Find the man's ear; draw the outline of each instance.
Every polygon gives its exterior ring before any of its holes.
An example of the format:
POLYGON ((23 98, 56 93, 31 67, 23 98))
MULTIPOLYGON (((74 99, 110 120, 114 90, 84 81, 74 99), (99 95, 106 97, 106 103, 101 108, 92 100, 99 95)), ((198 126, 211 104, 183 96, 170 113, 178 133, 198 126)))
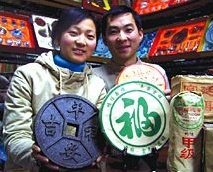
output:
POLYGON ((139 31, 139 33, 140 39, 139 37, 141 43, 142 40, 144 35, 142 27, 139 31))

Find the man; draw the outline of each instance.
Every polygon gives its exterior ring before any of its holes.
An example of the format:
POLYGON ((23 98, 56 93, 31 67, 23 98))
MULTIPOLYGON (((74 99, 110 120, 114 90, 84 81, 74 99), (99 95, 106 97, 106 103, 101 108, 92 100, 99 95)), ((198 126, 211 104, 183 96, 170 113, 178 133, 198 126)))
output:
MULTIPOLYGON (((133 10, 129 7, 125 6, 116 6, 111 9, 103 16, 102 23, 102 34, 104 43, 107 45, 112 55, 111 61, 107 64, 97 68, 92 69, 95 73, 103 79, 105 80, 108 92, 115 84, 115 80, 118 75, 124 67, 129 66, 135 64, 146 64, 140 60, 136 55, 139 45, 143 38, 143 32, 141 20, 140 16, 133 10)), ((139 160, 139 158, 131 156, 127 156, 126 164, 128 169, 137 169, 139 160)), ((167 78, 165 71, 160 66, 155 64, 151 64, 161 72, 167 78)), ((168 78, 166 82, 167 83, 166 88, 165 94, 169 94, 170 90, 168 78)))
MULTIPOLYGON (((115 84, 114 82, 117 75, 121 72, 124 67, 134 64, 144 64, 138 57, 137 59, 136 53, 139 47, 139 45, 143 38, 143 32, 141 19, 139 15, 133 10, 129 7, 125 6, 116 6, 109 11, 103 16, 102 23, 102 34, 104 43, 107 45, 112 55, 111 61, 107 64, 97 68, 94 68, 94 72, 105 80, 108 90, 112 88, 115 84)), ((157 67, 160 71, 166 75, 164 70, 159 65, 153 64, 153 66, 157 67)), ((167 88, 169 89, 169 84, 167 84, 167 88)))

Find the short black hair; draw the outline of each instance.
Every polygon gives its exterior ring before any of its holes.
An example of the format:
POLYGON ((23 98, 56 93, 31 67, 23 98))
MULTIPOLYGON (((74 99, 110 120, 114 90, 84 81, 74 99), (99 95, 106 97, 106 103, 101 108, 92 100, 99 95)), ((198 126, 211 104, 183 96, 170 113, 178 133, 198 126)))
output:
POLYGON ((74 7, 76 8, 69 8, 65 9, 62 11, 58 21, 54 22, 52 26, 52 35, 51 33, 52 43, 53 47, 56 48, 58 47, 58 44, 63 32, 67 30, 70 26, 75 25, 79 23, 83 20, 86 19, 90 19, 94 22, 96 29, 96 34, 97 40, 98 40, 100 32, 98 19, 90 12, 88 10, 78 7, 74 7))
POLYGON ((120 14, 131 13, 135 21, 136 25, 139 31, 140 30, 142 29, 142 23, 140 15, 136 12, 130 7, 123 5, 118 5, 120 6, 115 6, 111 8, 108 12, 106 12, 102 19, 101 28, 102 26, 102 34, 104 38, 106 35, 107 22, 110 17, 114 17, 120 15, 120 14))

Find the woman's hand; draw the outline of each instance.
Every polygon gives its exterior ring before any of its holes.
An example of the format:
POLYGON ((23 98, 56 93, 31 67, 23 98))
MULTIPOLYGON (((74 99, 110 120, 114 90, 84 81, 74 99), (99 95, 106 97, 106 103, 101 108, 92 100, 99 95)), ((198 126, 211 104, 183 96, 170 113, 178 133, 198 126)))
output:
POLYGON ((59 170, 59 166, 56 165, 50 162, 48 158, 41 154, 41 150, 40 147, 36 146, 38 145, 33 144, 32 149, 32 154, 35 159, 38 163, 39 164, 40 164, 47 167, 48 168, 52 170, 54 170, 58 171, 59 170))
POLYGON ((172 100, 171 99, 171 89, 167 89, 163 91, 165 92, 164 93, 168 101, 172 100))
POLYGON ((106 160, 108 157, 108 155, 102 155, 98 157, 95 162, 92 163, 92 166, 94 166, 102 162, 102 161, 106 161, 106 160))

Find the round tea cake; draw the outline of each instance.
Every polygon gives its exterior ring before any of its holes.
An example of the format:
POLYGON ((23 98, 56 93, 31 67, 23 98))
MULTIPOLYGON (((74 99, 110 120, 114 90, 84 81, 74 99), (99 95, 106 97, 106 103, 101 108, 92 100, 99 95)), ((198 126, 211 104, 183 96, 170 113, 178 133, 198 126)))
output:
POLYGON ((82 168, 91 165, 97 158, 100 154, 100 150, 98 144, 98 111, 95 105, 94 105, 89 101, 79 96, 67 94, 54 97, 44 104, 38 113, 35 120, 34 131, 37 143, 41 149, 45 156, 46 156, 53 162, 58 165, 66 168, 75 169, 82 168))
POLYGON ((168 139, 168 134, 169 108, 169 104, 163 92, 157 87, 149 83, 140 81, 130 81, 117 85, 110 90, 103 102, 100 112, 99 119, 100 117, 101 129, 102 133, 103 133, 108 141, 115 147, 121 151, 127 150, 127 154, 138 156, 142 156, 151 153, 153 148, 158 150, 165 144, 168 139))
POLYGON ((155 67, 151 65, 147 64, 135 64, 124 68, 120 73, 116 79, 116 84, 119 84, 128 81, 134 80, 138 80, 142 81, 149 82, 158 86, 163 90, 167 89, 167 80, 163 74, 155 67))

